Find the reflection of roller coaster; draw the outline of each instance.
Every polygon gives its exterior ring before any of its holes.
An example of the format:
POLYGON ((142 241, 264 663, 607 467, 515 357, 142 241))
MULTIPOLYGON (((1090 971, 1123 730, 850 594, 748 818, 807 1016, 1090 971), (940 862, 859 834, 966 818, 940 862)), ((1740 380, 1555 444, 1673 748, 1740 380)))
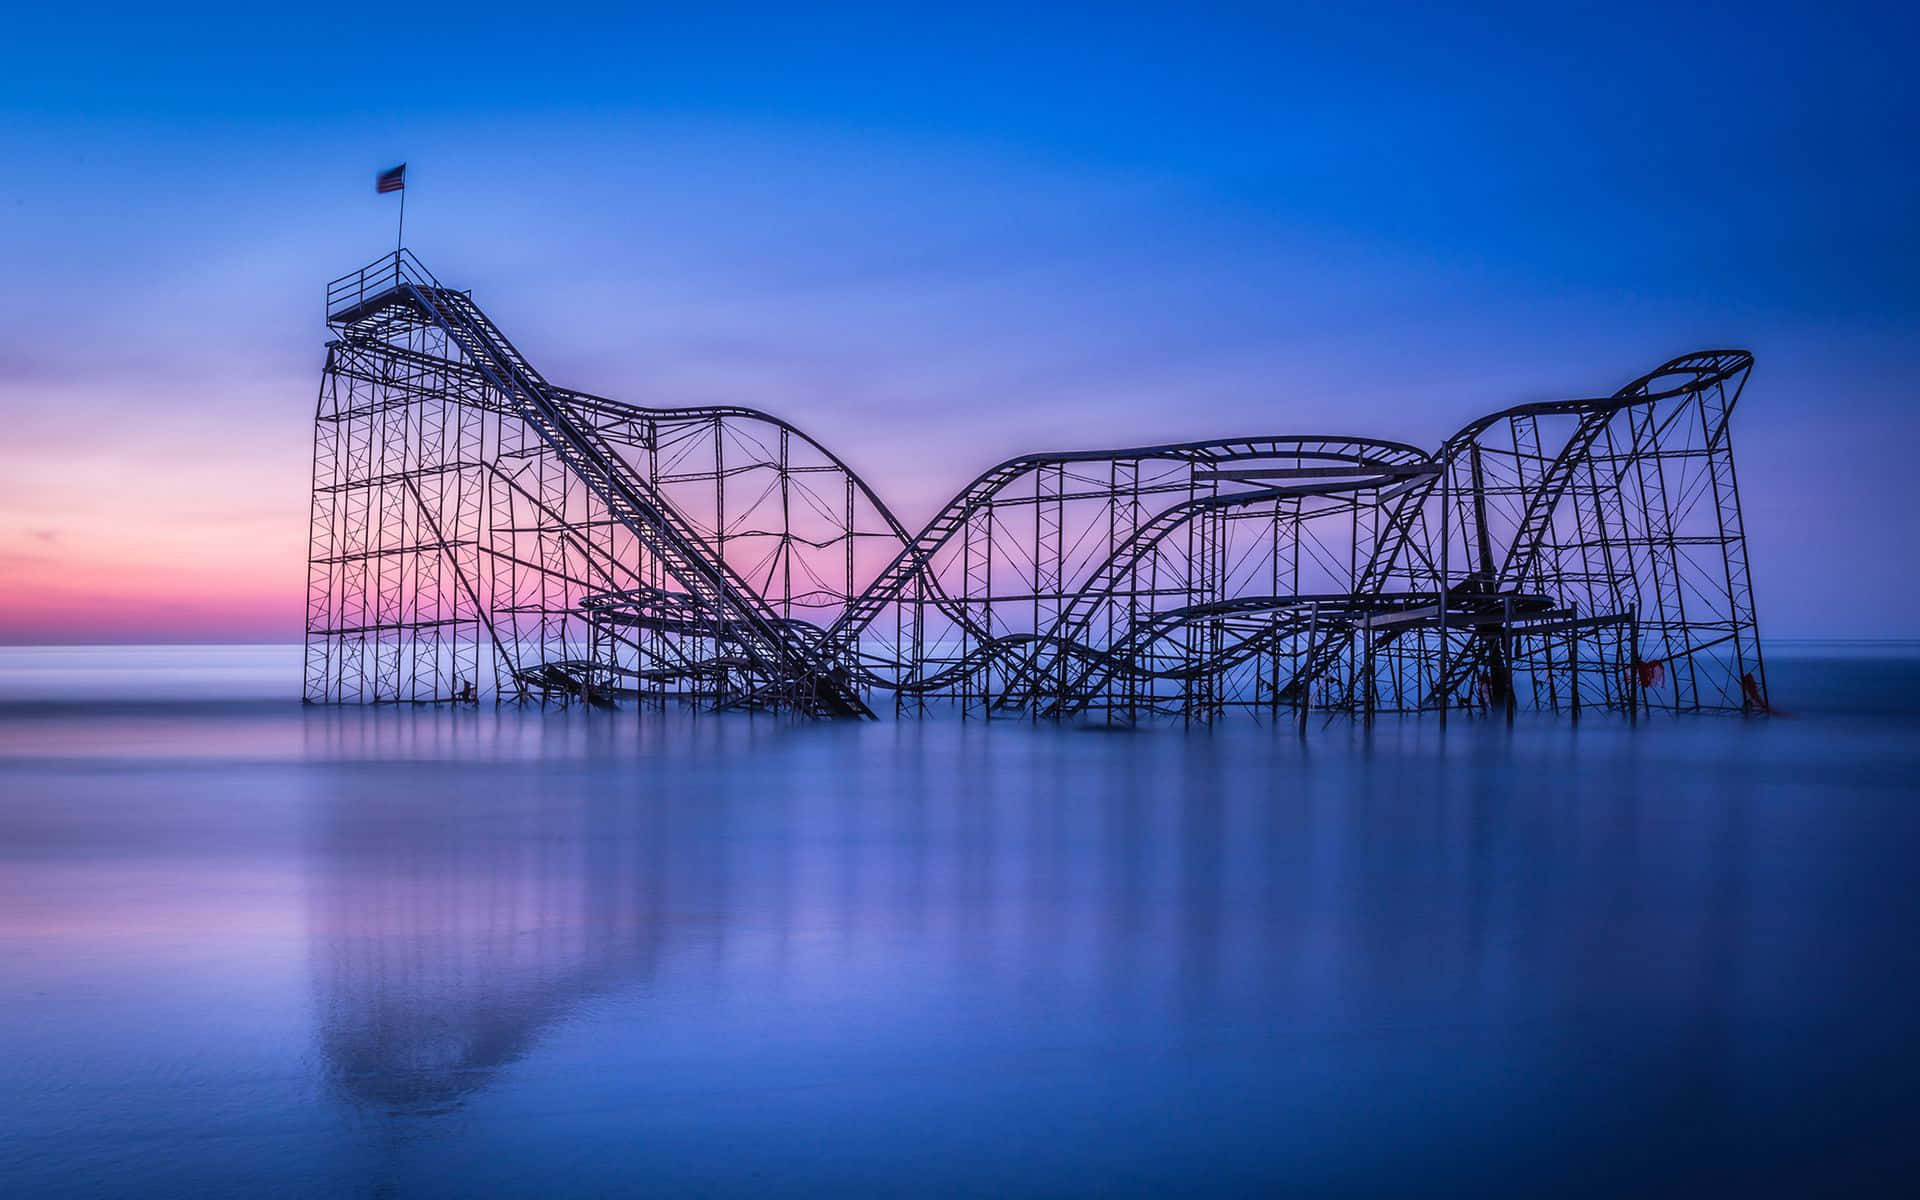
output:
POLYGON ((899 711, 1123 719, 1330 707, 1367 713, 1473 706, 1758 711, 1767 706, 1728 420, 1753 361, 1744 351, 1709 351, 1674 360, 1605 398, 1522 405, 1473 421, 1431 454, 1401 443, 1343 437, 1260 437, 1018 457, 981 474, 916 534, 843 462, 791 424, 745 407, 641 408, 550 385, 472 302, 402 252, 334 282, 328 292, 329 350, 316 417, 305 697, 314 702, 443 702, 484 697, 789 709, 817 715, 867 715, 881 694, 899 711))

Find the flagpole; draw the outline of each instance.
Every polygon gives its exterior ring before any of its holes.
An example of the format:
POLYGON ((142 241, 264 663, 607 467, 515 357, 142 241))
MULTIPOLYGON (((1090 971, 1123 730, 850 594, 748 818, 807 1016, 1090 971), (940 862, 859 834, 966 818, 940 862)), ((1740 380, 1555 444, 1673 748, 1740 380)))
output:
POLYGON ((400 190, 402 198, 400 204, 399 224, 396 239, 396 270, 399 261, 399 257, 403 247, 404 221, 405 193, 404 178, 400 190))

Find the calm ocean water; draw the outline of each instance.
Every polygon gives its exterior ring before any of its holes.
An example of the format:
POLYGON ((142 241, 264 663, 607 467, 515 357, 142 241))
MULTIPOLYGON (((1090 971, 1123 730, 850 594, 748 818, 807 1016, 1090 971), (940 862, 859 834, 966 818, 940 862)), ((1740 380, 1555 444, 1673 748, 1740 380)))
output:
POLYGON ((299 656, 286 648, 0 649, 0 1196, 789 1195, 1903 1193, 1920 1163, 1920 646, 1777 645, 1768 667, 1785 719, 1556 720, 1317 722, 1307 737, 1254 724, 1109 733, 946 721, 858 726, 575 712, 305 710, 293 702, 299 656))

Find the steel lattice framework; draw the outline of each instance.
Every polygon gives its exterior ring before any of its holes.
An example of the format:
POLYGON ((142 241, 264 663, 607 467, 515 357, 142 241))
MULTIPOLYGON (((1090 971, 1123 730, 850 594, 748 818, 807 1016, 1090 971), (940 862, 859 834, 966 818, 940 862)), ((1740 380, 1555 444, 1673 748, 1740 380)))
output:
POLYGON ((329 285, 327 358, 315 418, 305 698, 316 703, 448 703, 509 700, 790 710, 812 715, 870 716, 875 711, 1122 720, 1164 715, 1203 720, 1240 709, 1302 718, 1313 707, 1362 713, 1462 709, 1765 711, 1766 692, 1728 421, 1753 363, 1746 351, 1706 351, 1673 360, 1604 398, 1521 405, 1472 421, 1432 453, 1404 443, 1336 436, 1268 436, 1018 457, 980 474, 918 532, 908 530, 854 470, 795 426, 747 407, 643 408, 549 384, 474 303, 401 251, 329 285))

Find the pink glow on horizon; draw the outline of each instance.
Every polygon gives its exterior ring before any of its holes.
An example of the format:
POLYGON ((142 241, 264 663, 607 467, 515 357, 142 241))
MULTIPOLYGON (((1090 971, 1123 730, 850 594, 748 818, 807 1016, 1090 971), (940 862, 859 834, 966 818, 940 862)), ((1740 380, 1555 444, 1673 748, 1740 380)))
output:
MULTIPOLYGON (((297 641, 303 622, 305 471, 287 472, 279 446, 249 444, 209 429, 202 444, 177 449, 146 427, 153 421, 120 414, 115 395, 84 395, 75 390, 48 396, 41 404, 59 414, 96 410, 117 437, 75 437, 56 423, 44 439, 24 439, 0 448, 0 642, 35 644, 108 641, 297 641)), ((174 423, 187 426, 218 421, 224 406, 207 403, 174 423)))
POLYGON ((72 559, 23 571, 10 568, 0 586, 0 643, 33 644, 168 641, 299 641, 303 616, 302 582, 251 577, 237 569, 196 573, 145 564, 126 567, 72 559))

